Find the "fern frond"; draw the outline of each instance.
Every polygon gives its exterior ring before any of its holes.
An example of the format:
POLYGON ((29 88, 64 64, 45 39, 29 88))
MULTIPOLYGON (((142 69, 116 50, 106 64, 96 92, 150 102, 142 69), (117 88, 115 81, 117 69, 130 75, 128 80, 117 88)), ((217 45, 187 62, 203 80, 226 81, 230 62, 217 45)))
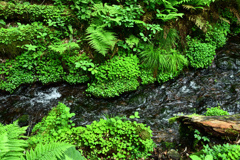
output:
POLYGON ((184 9, 190 10, 191 9, 195 10, 196 8, 194 6, 188 5, 182 5, 184 9))
POLYGON ((224 18, 221 16, 219 16, 219 19, 229 24, 231 24, 231 22, 225 18, 224 18))
POLYGON ((89 40, 89 44, 96 50, 100 53, 105 56, 108 52, 109 49, 113 50, 114 47, 117 41, 116 37, 114 32, 111 32, 103 29, 102 27, 92 25, 87 28, 87 35, 88 33, 87 39, 89 40))
POLYGON ((63 159, 65 157, 65 153, 64 152, 68 149, 75 146, 70 144, 61 142, 51 142, 49 143, 44 145, 41 143, 38 144, 34 150, 32 149, 26 153, 26 160, 54 160, 63 159))
POLYGON ((189 20, 195 23, 195 25, 205 32, 207 31, 207 27, 206 26, 208 22, 209 21, 207 21, 200 15, 191 15, 190 17, 189 15, 189 20))
POLYGON ((55 52, 57 52, 61 54, 66 53, 67 49, 68 51, 72 50, 79 49, 79 45, 77 43, 73 42, 64 43, 62 42, 59 42, 55 43, 51 45, 48 46, 49 49, 55 52))
POLYGON ((103 15, 101 14, 105 15, 109 14, 108 15, 120 14, 121 12, 122 11, 118 9, 120 8, 116 5, 109 6, 107 3, 102 4, 104 3, 97 3, 96 5, 95 3, 93 7, 94 11, 92 14, 92 16, 103 15))
POLYGON ((0 159, 3 160, 12 160, 21 159, 19 158, 23 155, 24 147, 27 147, 27 142, 19 138, 23 138, 25 136, 20 136, 26 132, 27 127, 24 127, 20 128, 17 121, 16 121, 9 125, 3 126, 1 123, 0 128, 0 159))
POLYGON ((138 45, 139 41, 139 38, 135 37, 134 35, 130 35, 129 38, 126 38, 126 43, 130 46, 128 47, 133 48, 134 45, 138 45))
POLYGON ((240 22, 240 16, 238 10, 234 8, 229 8, 230 10, 234 15, 237 19, 238 21, 238 25, 240 22))

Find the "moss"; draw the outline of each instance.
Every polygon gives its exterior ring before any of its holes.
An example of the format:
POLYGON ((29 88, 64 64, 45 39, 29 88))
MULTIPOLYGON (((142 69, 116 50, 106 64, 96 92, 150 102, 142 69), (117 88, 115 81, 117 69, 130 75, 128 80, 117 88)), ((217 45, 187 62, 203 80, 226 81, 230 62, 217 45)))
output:
POLYGON ((177 118, 178 120, 179 116, 174 116, 176 117, 172 117, 168 119, 169 123, 172 124, 177 121, 177 118))
POLYGON ((225 132, 232 135, 236 136, 240 133, 239 132, 233 129, 226 129, 225 132))
POLYGON ((164 149, 169 150, 175 148, 176 148, 176 143, 171 142, 167 142, 163 141, 165 142, 161 142, 161 145, 164 149))
POLYGON ((0 42, 0 56, 2 57, 9 58, 13 58, 21 54, 23 50, 22 48, 21 50, 21 46, 24 46, 26 44, 30 44, 30 41, 13 41, 12 43, 8 45, 4 44, 1 44, 0 42))
POLYGON ((29 120, 29 116, 27 115, 22 115, 18 120, 18 122, 20 126, 24 126, 28 125, 29 120))
POLYGON ((74 20, 73 19, 74 16, 72 15, 71 10, 63 7, 61 8, 55 7, 57 6, 47 5, 35 5, 37 4, 29 5, 21 4, 19 3, 15 4, 8 2, 2 2, 1 0, 0 5, 4 6, 5 7, 0 7, 0 17, 4 17, 6 19, 17 19, 24 22, 35 21, 39 21, 46 22, 50 19, 53 21, 61 20, 62 21, 65 23, 71 24, 73 25, 78 23, 78 21, 74 20))

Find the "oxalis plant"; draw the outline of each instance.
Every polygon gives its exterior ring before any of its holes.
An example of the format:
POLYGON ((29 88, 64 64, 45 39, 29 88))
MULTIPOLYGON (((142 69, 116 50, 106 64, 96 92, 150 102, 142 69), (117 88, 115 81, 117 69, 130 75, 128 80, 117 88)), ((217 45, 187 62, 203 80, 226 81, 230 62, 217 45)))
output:
MULTIPOLYGON (((85 127, 80 126, 78 127, 74 127, 74 123, 69 119, 76 114, 70 112, 70 108, 59 102, 59 105, 51 110, 47 116, 43 118, 42 122, 38 123, 33 129, 33 133, 29 140, 29 144, 33 147, 40 143, 46 143, 50 141, 55 140, 69 144, 75 145, 78 150, 81 151, 84 156, 89 159, 136 159, 145 158, 149 156, 153 150, 155 144, 151 138, 152 134, 151 129, 144 124, 129 120, 125 117, 109 117, 95 121, 85 127)), ((129 117, 131 119, 140 118, 137 111, 135 114, 129 117)))

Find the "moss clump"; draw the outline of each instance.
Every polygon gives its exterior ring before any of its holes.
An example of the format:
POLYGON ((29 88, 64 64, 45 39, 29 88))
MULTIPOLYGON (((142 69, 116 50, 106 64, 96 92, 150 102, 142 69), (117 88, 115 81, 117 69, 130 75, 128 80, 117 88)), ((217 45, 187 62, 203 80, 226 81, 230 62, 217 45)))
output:
POLYGON ((10 58, 14 58, 22 53, 23 53, 23 49, 24 45, 34 43, 34 45, 47 43, 50 41, 54 42, 53 41, 54 37, 57 37, 58 33, 54 31, 53 31, 49 28, 44 26, 40 23, 34 22, 35 23, 25 25, 19 24, 18 23, 18 27, 4 28, 0 28, 0 53, 0 57, 10 58), (44 33, 47 35, 43 37, 41 37, 39 33, 44 33))

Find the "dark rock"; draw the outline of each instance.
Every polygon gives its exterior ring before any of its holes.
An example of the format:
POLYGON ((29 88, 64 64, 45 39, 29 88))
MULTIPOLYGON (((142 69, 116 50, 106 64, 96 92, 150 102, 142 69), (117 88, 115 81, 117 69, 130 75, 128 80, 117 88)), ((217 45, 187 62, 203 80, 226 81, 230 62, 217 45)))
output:
POLYGON ((176 150, 172 149, 169 151, 168 150, 168 154, 167 152, 169 158, 172 158, 174 160, 179 160, 181 156, 176 150))

